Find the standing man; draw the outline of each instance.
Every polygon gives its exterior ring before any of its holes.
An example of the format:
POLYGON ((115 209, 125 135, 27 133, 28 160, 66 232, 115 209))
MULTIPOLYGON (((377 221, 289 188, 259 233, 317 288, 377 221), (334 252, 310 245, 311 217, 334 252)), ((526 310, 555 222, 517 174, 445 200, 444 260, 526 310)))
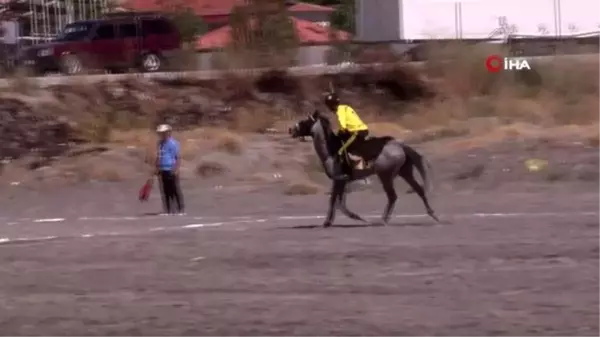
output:
POLYGON ((178 213, 183 214, 184 210, 183 198, 180 187, 179 179, 180 157, 180 147, 179 142, 174 139, 171 134, 172 128, 167 124, 162 124, 157 127, 157 133, 160 139, 158 144, 156 166, 156 173, 160 182, 162 198, 165 212, 167 214, 175 213, 174 207, 176 203, 178 213))

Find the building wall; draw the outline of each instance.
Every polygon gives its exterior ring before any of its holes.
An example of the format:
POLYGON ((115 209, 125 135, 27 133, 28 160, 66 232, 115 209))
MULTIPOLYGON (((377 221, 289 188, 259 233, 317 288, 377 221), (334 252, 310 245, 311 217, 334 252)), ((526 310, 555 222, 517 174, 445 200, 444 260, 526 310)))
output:
POLYGON ((357 38, 364 41, 383 41, 398 40, 476 38, 503 37, 509 35, 544 36, 561 36, 596 32, 600 31, 600 1, 596 0, 504 0, 500 1, 478 0, 357 0, 357 38))

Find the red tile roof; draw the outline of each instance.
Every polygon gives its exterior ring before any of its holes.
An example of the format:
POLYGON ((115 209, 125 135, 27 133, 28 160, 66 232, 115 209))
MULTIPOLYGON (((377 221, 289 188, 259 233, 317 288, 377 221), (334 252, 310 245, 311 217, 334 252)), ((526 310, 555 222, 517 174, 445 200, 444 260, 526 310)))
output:
MULTIPOLYGON (((156 11, 172 4, 183 4, 190 7, 200 16, 215 16, 230 15, 232 8, 236 5, 241 5, 247 2, 247 0, 122 0, 122 4, 121 6, 132 10, 147 11, 156 11)), ((288 10, 295 12, 316 12, 321 11, 328 12, 332 12, 335 10, 331 7, 321 6, 300 2, 289 7, 288 10)))
POLYGON ((334 12, 334 8, 330 7, 313 4, 309 3, 300 2, 296 4, 289 7, 288 10, 294 12, 334 12))
MULTIPOLYGON (((347 40, 350 38, 350 34, 344 31, 336 30, 328 27, 324 27, 316 23, 295 18, 291 18, 295 27, 298 36, 301 43, 325 43, 330 41, 333 33, 337 40, 347 40)), ((202 50, 220 48, 224 47, 230 43, 231 35, 231 26, 227 25, 203 35, 196 40, 196 50, 202 50)))
POLYGON ((201 16, 224 15, 228 15, 233 7, 238 4, 244 3, 244 0, 190 0, 186 1, 166 0, 125 0, 122 6, 134 10, 145 11, 152 10, 154 11, 162 9, 171 4, 183 4, 190 7, 196 13, 201 16))

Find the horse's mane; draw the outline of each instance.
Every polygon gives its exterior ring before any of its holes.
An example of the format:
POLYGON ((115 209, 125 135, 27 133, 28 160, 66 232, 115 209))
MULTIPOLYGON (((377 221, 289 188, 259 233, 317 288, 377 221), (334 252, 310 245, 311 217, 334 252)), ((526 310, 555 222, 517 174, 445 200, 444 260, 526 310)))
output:
POLYGON ((319 122, 323 130, 323 132, 327 145, 328 151, 332 154, 336 153, 341 146, 340 140, 338 136, 334 133, 332 129, 330 120, 324 116, 320 115, 316 117, 319 122))

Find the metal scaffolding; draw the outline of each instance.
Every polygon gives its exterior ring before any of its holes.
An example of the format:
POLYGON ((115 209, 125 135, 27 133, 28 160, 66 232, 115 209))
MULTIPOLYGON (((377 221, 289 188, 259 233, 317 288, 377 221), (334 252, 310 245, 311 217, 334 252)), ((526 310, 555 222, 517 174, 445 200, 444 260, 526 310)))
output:
POLYGON ((112 0, 4 0, 0 5, 0 21, 12 21, 18 23, 18 35, 17 39, 20 45, 30 45, 48 41, 57 36, 66 25, 74 21, 95 19, 110 11, 112 0))

